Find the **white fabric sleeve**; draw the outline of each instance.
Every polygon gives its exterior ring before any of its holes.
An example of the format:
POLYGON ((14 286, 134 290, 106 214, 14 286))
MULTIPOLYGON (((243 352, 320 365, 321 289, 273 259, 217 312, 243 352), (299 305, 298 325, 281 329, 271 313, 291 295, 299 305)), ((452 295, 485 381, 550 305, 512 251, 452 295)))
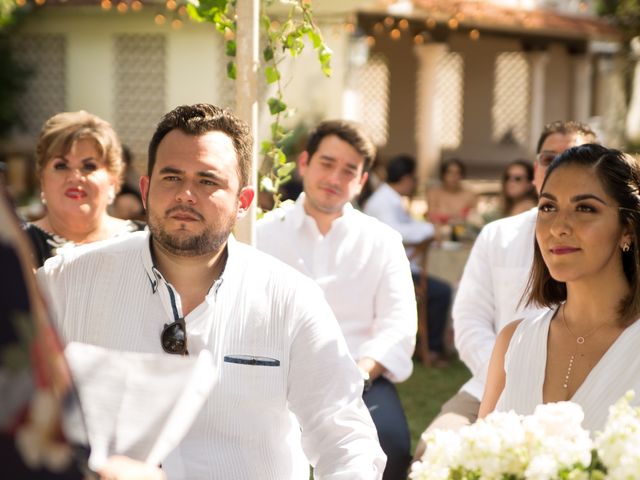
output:
POLYGON ((415 348, 417 325, 417 310, 413 283, 408 260, 399 237, 396 235, 397 241, 388 242, 389 247, 384 252, 380 252, 381 261, 385 261, 384 272, 380 281, 376 287, 374 311, 374 320, 372 328, 372 337, 361 345, 358 351, 358 358, 369 357, 375 360, 386 368, 385 377, 394 382, 402 382, 410 376, 413 368, 412 355, 415 348))
POLYGON ((382 222, 390 226, 402 236, 403 242, 408 243, 419 243, 434 236, 435 232, 435 228, 432 223, 419 221, 410 218, 402 209, 402 205, 395 205, 387 203, 383 204, 381 197, 380 201, 369 203, 365 206, 365 213, 376 218, 382 222))
POLYGON ((301 427, 303 449, 314 470, 315 479, 334 480, 380 479, 387 460, 379 444, 376 429, 362 398, 363 381, 355 363, 349 354, 344 338, 332 312, 318 287, 310 285, 296 295, 294 318, 299 318, 292 332, 292 341, 288 382, 288 400, 290 409, 295 415, 301 427))
POLYGON ((491 275, 489 230, 485 227, 476 240, 466 264, 455 298, 452 311, 455 339, 455 346, 461 359, 471 371, 473 375, 485 384, 488 366, 497 335, 495 327, 495 299, 491 275))

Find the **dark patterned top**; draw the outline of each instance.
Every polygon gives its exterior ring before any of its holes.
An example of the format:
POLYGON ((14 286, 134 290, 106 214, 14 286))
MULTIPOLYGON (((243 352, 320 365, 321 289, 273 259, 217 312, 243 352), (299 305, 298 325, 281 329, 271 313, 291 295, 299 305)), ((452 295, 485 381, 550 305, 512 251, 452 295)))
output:
MULTIPOLYGON (((42 266, 47 259, 57 254, 58 249, 72 247, 75 243, 63 237, 46 231, 32 223, 27 223, 24 227, 34 246, 36 256, 35 261, 37 267, 42 266)), ((122 232, 117 234, 116 236, 132 232, 143 230, 145 227, 145 223, 134 220, 126 220, 126 227, 122 232)))

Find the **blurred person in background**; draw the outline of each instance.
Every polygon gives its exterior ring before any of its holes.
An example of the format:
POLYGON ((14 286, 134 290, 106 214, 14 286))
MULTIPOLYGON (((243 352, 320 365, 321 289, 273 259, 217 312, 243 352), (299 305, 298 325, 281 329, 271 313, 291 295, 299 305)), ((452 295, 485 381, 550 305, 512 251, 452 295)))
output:
POLYGON ((440 184, 432 188, 427 191, 427 198, 428 210, 426 215, 428 220, 436 225, 448 225, 464 223, 467 219, 471 211, 476 207, 477 201, 477 197, 474 192, 465 187, 463 180, 466 175, 466 166, 460 159, 451 159, 443 162, 439 171, 440 184))
POLYGON ((501 208, 503 217, 513 216, 531 209, 537 205, 537 193, 533 183, 534 173, 534 169, 532 164, 525 160, 519 159, 513 161, 507 165, 502 177, 501 208))
POLYGON ((115 131, 109 123, 85 111, 58 113, 46 121, 40 134, 36 150, 36 160, 41 186, 41 199, 46 208, 45 216, 24 226, 36 249, 36 265, 41 266, 46 259, 56 254, 59 248, 88 243, 111 238, 118 235, 143 229, 143 223, 111 217, 107 212, 107 208, 114 200, 120 188, 124 167, 121 144, 115 131))
POLYGON ((139 180, 140 176, 133 166, 133 156, 131 150, 126 145, 122 145, 122 157, 125 165, 124 176, 124 180, 119 192, 117 194, 113 203, 109 209, 109 213, 118 218, 126 220, 144 220, 145 214, 139 187, 139 180))

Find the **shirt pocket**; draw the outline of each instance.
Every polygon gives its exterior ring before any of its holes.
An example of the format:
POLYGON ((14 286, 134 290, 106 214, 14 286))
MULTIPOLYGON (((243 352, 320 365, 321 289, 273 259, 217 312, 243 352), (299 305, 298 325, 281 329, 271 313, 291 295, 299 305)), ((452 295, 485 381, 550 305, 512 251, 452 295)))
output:
POLYGON ((232 402, 237 408, 259 409, 280 408, 286 404, 286 372, 279 355, 253 355, 244 353, 238 354, 223 355, 221 378, 221 385, 232 402))

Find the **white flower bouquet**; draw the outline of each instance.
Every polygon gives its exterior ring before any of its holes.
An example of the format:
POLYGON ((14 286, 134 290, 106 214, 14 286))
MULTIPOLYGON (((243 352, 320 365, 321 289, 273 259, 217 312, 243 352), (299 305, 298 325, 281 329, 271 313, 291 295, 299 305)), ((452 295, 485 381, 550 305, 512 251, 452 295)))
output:
POLYGON ((523 416, 510 412, 495 412, 473 424, 458 431, 438 430, 424 435, 427 447, 421 461, 414 463, 410 475, 411 480, 585 480, 623 480, 640 478, 640 408, 630 406, 634 393, 629 392, 610 408, 608 419, 603 432, 597 432, 593 441, 588 431, 580 427, 584 416, 581 406, 570 402, 552 403, 538 406, 533 415, 523 416))

